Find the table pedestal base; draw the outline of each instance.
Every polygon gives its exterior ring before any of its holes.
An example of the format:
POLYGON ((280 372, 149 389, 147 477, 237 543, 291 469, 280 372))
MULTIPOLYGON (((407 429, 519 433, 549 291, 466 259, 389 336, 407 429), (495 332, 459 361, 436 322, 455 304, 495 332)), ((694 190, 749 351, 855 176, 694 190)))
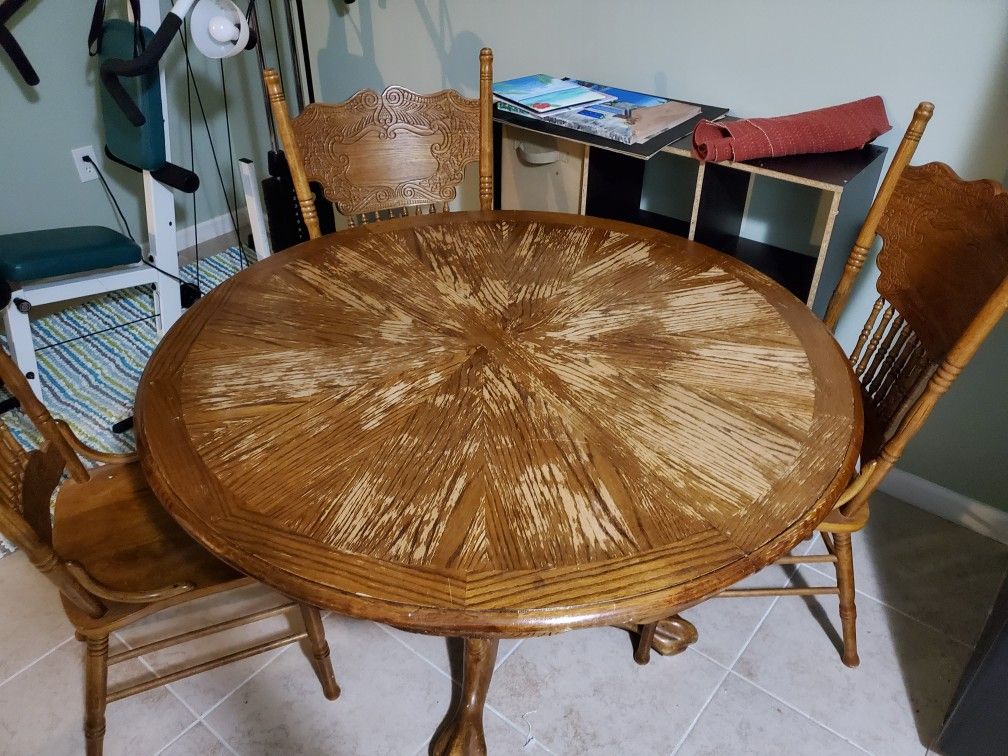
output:
POLYGON ((498 639, 466 638, 464 642, 464 652, 462 690, 461 698, 451 714, 448 721, 435 738, 431 750, 432 756, 487 756, 483 725, 483 712, 486 696, 493 672, 498 648, 498 639))
POLYGON ((692 623, 677 614, 669 618, 653 623, 639 625, 630 623, 617 626, 639 636, 634 656, 635 661, 640 664, 647 664, 650 660, 650 653, 652 649, 664 656, 679 654, 698 639, 698 631, 692 623))

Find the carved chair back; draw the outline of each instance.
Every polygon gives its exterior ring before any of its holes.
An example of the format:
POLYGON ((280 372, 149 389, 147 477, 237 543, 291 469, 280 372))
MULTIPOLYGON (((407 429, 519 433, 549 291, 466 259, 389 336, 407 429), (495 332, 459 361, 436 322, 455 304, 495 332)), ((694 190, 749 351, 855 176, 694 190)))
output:
POLYGON ((446 210, 464 176, 465 166, 478 161, 480 209, 493 209, 492 91, 492 52, 488 47, 480 51, 480 99, 466 99, 451 89, 424 96, 394 85, 379 93, 366 89, 340 104, 309 104, 297 118, 291 118, 276 69, 265 69, 263 75, 277 126, 290 168, 303 217, 311 239, 320 235, 310 180, 319 182, 324 194, 349 221, 350 225, 426 211, 446 210))
POLYGON ((1008 192, 993 180, 963 181, 946 165, 938 163, 907 167, 933 109, 929 102, 920 104, 892 163, 854 247, 826 315, 827 326, 834 327, 877 234, 882 244, 876 260, 879 271, 876 299, 849 359, 861 383, 865 410, 865 436, 861 454, 862 468, 874 461, 867 484, 844 510, 849 515, 858 510, 902 453, 905 446, 1008 307, 1008 192))
POLYGON ((74 480, 82 482, 89 479, 89 473, 60 430, 56 422, 38 399, 21 372, 6 351, 0 349, 0 378, 6 388, 21 404, 21 408, 41 435, 44 443, 40 449, 25 449, 4 422, 0 422, 0 532, 26 553, 33 564, 68 598, 89 616, 100 617, 106 609, 98 598, 84 588, 67 569, 66 564, 53 550, 50 505, 51 497, 66 470, 74 480))

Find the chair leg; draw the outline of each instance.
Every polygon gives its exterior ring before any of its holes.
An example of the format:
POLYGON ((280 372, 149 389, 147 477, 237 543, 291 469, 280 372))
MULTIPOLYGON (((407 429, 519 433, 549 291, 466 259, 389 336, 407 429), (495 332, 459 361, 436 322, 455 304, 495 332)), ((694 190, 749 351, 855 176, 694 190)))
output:
POLYGON ((655 622, 641 625, 637 645, 634 652, 634 660, 641 665, 649 664, 652 644, 658 623, 655 622))
POLYGON ((851 537, 850 533, 836 533, 832 536, 837 559, 836 566, 837 585, 839 590, 840 606, 839 610, 841 621, 844 647, 842 657, 843 663, 849 667, 856 667, 859 663, 856 635, 856 616, 854 570, 852 554, 851 537))
POLYGON ((98 638, 88 638, 85 666, 85 703, 86 707, 84 728, 86 740, 86 756, 101 756, 105 731, 105 714, 107 691, 107 679, 108 635, 98 638))
POLYGON ((323 691, 327 699, 334 700, 340 695, 340 689, 335 679, 330 657, 330 650, 326 640, 320 614, 317 608, 301 603, 299 606, 313 654, 313 665, 322 685, 323 691))
MULTIPOLYGON (((4 326, 7 336, 9 350, 13 359, 23 374, 27 377, 28 381, 36 395, 41 397, 41 385, 30 326, 30 320, 29 315, 18 310, 13 301, 5 308, 3 316, 4 326)), ((13 293, 14 297, 21 298, 23 291, 19 290, 13 293)))

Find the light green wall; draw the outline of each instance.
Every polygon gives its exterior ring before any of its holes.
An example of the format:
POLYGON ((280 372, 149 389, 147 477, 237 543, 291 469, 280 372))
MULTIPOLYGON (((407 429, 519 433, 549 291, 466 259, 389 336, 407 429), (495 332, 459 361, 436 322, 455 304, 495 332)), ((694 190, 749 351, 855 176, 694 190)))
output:
MULTIPOLYGON (((884 97, 894 129, 878 141, 889 148, 897 143, 917 102, 928 98, 937 111, 917 154, 917 163, 941 159, 966 177, 1005 180, 1008 167, 1008 5, 1001 0, 727 0, 712 4, 665 0, 551 0, 425 0, 381 2, 362 0, 348 7, 338 0, 312 5, 310 30, 323 99, 343 99, 360 88, 397 83, 425 92, 451 85, 473 95, 477 85, 476 53, 483 44, 494 48, 496 79, 536 72, 573 75, 678 98, 730 106, 734 115, 753 116, 794 112, 878 94, 884 97)), ((910 446, 901 464, 905 470, 1008 511, 1008 405, 1000 392, 1008 377, 1008 326, 1001 325, 910 446)), ((855 320, 863 319, 874 283, 866 279, 854 315, 842 325, 841 341, 848 341, 855 320)), ((748 229, 757 228, 773 208, 755 207, 748 229)))
MULTIPOLYGON (((87 54, 86 39, 93 6, 92 0, 46 0, 27 4, 9 25, 42 79, 36 88, 25 87, 4 54, 0 54, 0 187, 0 233, 93 223, 118 227, 118 219, 99 182, 80 183, 70 156, 71 148, 92 144, 134 231, 145 238, 142 183, 139 175, 104 158, 98 104, 97 65, 87 54)), ((224 61, 234 157, 250 157, 265 168, 266 136, 265 109, 259 87, 258 65, 253 51, 224 61)), ((168 79, 170 135, 173 162, 189 166, 188 122, 186 117, 185 70, 180 44, 176 39, 163 63, 168 79)), ((231 192, 219 62, 208 60, 191 48, 191 58, 220 158, 228 196, 231 192)), ((197 193, 197 217, 199 222, 227 212, 205 133, 194 98, 194 144, 202 187, 197 193)), ((191 195, 176 194, 177 226, 192 225, 191 195)), ((110 13, 122 14, 126 1, 109 0, 110 13)), ((265 48, 268 62, 276 61, 270 34, 265 48)), ((155 28, 161 19, 144 19, 144 24, 155 28)), ((165 11, 171 6, 166 0, 162 4, 165 11)))
POLYGON ((734 115, 771 115, 837 103, 877 93, 883 95, 895 129, 879 141, 893 146, 919 100, 932 99, 938 112, 918 153, 922 160, 942 159, 967 176, 1003 179, 1008 162, 1003 126, 1008 116, 1008 6, 1001 0, 844 0, 722 0, 714 5, 673 0, 550 0, 412 0, 357 2, 347 7, 341 0, 327 0, 309 5, 311 42, 325 100, 342 98, 362 87, 398 83, 423 91, 454 85, 474 95, 477 83, 476 52, 484 43, 495 50, 495 78, 507 78, 532 71, 565 72, 659 94, 730 106, 734 115))
POLYGON ((908 451, 899 466, 905 470, 965 494, 971 498, 1008 510, 1008 402, 1005 397, 1005 389, 1008 382, 1008 320, 1002 320, 946 396, 937 406, 928 423, 908 451))

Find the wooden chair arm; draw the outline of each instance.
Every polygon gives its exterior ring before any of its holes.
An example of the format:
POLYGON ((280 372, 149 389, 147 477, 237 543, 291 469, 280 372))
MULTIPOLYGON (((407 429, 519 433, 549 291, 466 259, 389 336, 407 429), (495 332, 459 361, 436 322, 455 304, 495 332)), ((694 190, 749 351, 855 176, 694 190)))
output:
POLYGON ((56 425, 62 435, 75 453, 93 461, 110 464, 125 464, 136 462, 138 458, 135 453, 130 454, 103 452, 89 446, 79 439, 67 423, 62 420, 55 420, 56 425))
POLYGON ((182 583, 146 591, 122 591, 111 589, 94 580, 80 564, 71 561, 66 563, 66 568, 71 574, 86 590, 99 598, 118 603, 149 603, 170 598, 194 589, 194 585, 190 583, 182 583))
POLYGON ((827 517, 817 527, 817 531, 831 533, 849 533, 861 530, 867 522, 868 516, 868 507, 863 504, 856 511, 845 513, 843 507, 858 496, 870 482, 877 466, 877 460, 873 460, 863 466, 857 475, 843 492, 827 517))
POLYGON ((872 460, 861 468, 858 474, 841 495, 834 507, 834 511, 845 505, 852 500, 864 489, 871 477, 877 465, 877 460, 872 460))

